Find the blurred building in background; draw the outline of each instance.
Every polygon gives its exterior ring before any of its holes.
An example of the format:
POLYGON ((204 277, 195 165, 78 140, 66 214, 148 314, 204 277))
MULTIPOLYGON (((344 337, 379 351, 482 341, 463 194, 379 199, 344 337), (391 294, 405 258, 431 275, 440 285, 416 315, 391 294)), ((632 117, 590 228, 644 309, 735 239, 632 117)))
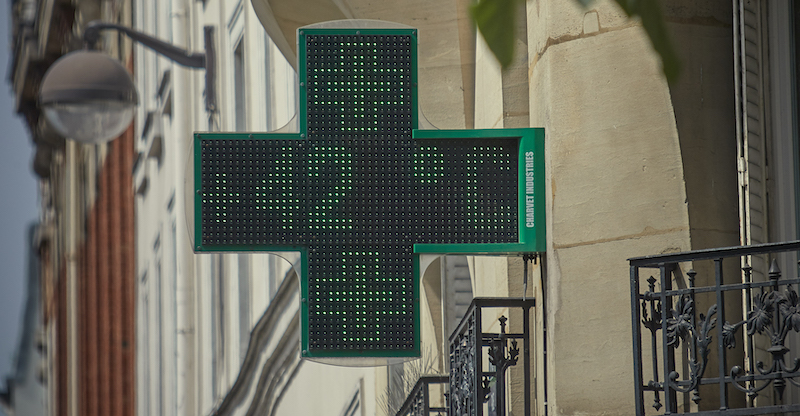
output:
MULTIPOLYGON (((45 71, 59 57, 82 46, 82 29, 86 22, 97 19, 130 24, 130 3, 97 1, 12 1, 13 56, 10 62, 10 77, 16 96, 17 111, 23 116, 36 147, 33 168, 39 178, 40 220, 37 242, 39 279, 42 302, 41 319, 43 348, 46 352, 47 414, 106 414, 129 415, 135 411, 135 297, 134 196, 132 184, 133 146, 132 128, 115 141, 103 146, 86 146, 57 136, 47 125, 37 104, 37 96, 45 71)), ((106 51, 131 68, 133 61, 130 44, 115 37, 103 43, 106 51)))
POLYGON ((42 323, 42 302, 38 256, 37 251, 38 226, 30 225, 28 232, 28 256, 26 294, 15 359, 14 373, 6 379, 6 392, 2 395, 1 406, 9 415, 21 416, 46 414, 47 406, 46 396, 47 376, 46 346, 44 340, 44 329, 42 323))

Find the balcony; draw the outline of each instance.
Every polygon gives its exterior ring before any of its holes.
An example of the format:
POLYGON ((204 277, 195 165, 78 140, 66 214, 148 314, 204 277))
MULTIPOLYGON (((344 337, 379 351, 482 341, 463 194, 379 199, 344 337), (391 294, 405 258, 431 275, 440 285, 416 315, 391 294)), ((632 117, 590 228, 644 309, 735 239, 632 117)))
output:
POLYGON ((515 379, 514 387, 521 385, 521 390, 512 396, 522 396, 523 409, 513 409, 515 414, 530 416, 532 408, 531 380, 532 362, 532 314, 535 304, 535 299, 507 298, 474 298, 457 328, 450 337, 450 376, 421 376, 396 416, 409 416, 456 415, 463 416, 502 415, 506 414, 509 379, 515 379), (511 368, 522 366, 516 375, 506 373, 511 368), (447 385, 447 389, 430 387, 443 384, 447 385), (486 332, 496 327, 496 332, 486 332))
POLYGON ((418 380, 400 409, 395 416, 442 416, 447 415, 446 397, 447 393, 443 393, 449 385, 449 378, 446 376, 438 376, 421 376, 418 380))
POLYGON ((800 241, 794 242, 703 250, 630 259, 631 297, 636 411, 637 415, 653 414, 732 415, 782 414, 800 411, 800 391, 790 386, 800 387, 800 359, 796 358, 800 337, 800 301, 796 289, 800 281, 797 277, 797 253, 800 248, 800 241))

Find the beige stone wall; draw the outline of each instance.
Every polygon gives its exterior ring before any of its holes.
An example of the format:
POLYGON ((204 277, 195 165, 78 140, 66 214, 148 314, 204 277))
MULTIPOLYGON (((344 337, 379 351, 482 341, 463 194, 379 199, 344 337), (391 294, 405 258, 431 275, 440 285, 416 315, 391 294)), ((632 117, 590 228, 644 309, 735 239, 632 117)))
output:
POLYGON ((664 10, 682 63, 682 76, 676 84, 670 86, 670 90, 679 137, 684 169, 693 249, 701 249, 739 244, 738 225, 737 177, 734 110, 734 63, 732 57, 732 11, 729 2, 712 1, 696 2, 674 1, 664 10))
POLYGON ((707 1, 697 6, 672 4, 667 14, 686 68, 680 81, 670 89, 660 72, 660 63, 638 23, 630 20, 611 2, 596 2, 589 11, 578 8, 573 1, 528 1, 530 106, 531 126, 545 126, 548 187, 548 267, 545 286, 547 300, 549 400, 555 414, 627 414, 633 410, 632 360, 630 341, 630 305, 627 257, 732 244, 736 231, 735 145, 733 132, 731 52, 730 30, 713 17, 714 12, 723 15, 728 3, 707 1))
POLYGON ((470 68, 474 53, 474 42, 468 34, 470 29, 465 8, 457 2, 441 0, 378 1, 364 0, 252 0, 253 7, 266 30, 290 62, 296 64, 296 31, 298 27, 331 20, 350 19, 364 19, 383 20, 408 25, 419 29, 419 59, 420 107, 430 122, 438 128, 463 128, 472 121, 465 118, 465 108, 472 108, 472 94, 473 72, 464 68, 470 68))
POLYGON ((384 415, 386 411, 379 407, 374 398, 379 397, 386 388, 386 373, 384 369, 332 366, 308 361, 304 361, 293 376, 290 387, 284 390, 276 406, 273 414, 277 416, 316 415, 342 415, 352 400, 356 395, 361 402, 361 414, 370 415, 384 415))

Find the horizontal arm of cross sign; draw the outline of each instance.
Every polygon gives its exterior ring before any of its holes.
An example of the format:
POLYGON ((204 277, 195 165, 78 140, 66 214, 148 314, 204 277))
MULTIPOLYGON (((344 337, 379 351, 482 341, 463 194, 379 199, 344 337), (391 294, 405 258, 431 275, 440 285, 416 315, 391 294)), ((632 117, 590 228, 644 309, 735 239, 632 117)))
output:
MULTIPOLYGON (((296 133, 198 133, 195 140, 196 230, 198 251, 296 251, 325 236, 336 239, 345 234, 359 237, 357 224, 374 230, 385 224, 404 236, 402 240, 413 244, 413 253, 464 254, 513 254, 545 251, 544 164, 544 130, 539 128, 516 129, 446 130, 414 130, 411 139, 413 149, 403 161, 408 181, 393 183, 386 179, 380 152, 349 145, 347 139, 338 145, 325 147, 296 133), (406 205, 405 211, 391 205, 406 205)), ((374 232, 363 238, 376 237, 379 242, 393 237, 374 232)))
MULTIPOLYGON (((427 141, 481 139, 489 147, 498 139, 517 139, 518 146, 515 160, 517 172, 517 191, 518 209, 516 213, 518 238, 516 242, 492 243, 473 243, 461 244, 457 243, 431 244, 418 243, 414 245, 414 252, 418 254, 505 254, 510 255, 545 251, 546 235, 545 219, 544 140, 545 133, 543 128, 517 128, 513 129, 436 130, 413 130, 413 138, 420 143, 427 141)), ((478 160, 483 156, 479 153, 473 153, 478 160)), ((465 160, 468 164, 473 161, 465 160)))

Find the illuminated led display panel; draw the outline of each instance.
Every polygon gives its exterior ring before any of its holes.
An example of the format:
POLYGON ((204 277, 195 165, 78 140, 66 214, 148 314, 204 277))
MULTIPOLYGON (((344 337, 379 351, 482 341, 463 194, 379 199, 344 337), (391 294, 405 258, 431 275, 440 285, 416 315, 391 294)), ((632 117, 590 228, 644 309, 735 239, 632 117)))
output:
POLYGON ((300 251, 301 257, 303 356, 308 357, 414 357, 420 354, 418 253, 509 253, 544 251, 544 206, 536 199, 543 196, 543 130, 535 129, 417 131, 416 31, 412 30, 320 29, 300 33, 300 134, 196 133, 195 138, 195 234, 197 251, 300 251))

